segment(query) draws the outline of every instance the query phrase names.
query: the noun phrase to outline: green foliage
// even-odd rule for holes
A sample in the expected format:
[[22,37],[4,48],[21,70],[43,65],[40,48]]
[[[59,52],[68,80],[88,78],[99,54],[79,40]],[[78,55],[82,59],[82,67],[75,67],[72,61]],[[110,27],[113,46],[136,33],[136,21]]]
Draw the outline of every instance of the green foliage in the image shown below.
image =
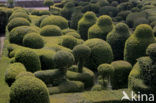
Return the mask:
[[154,61],[156,61],[156,43],[153,43],[149,45],[146,50],[146,54],[149,55],[150,58]]
[[87,5],[82,8],[82,12],[84,13],[88,11],[91,11],[95,13],[99,13],[99,7],[100,9],[99,5],[91,3]]
[[28,33],[30,34],[26,34],[23,39],[23,45],[27,47],[38,49],[43,47],[44,46],[44,42],[41,36],[37,33]]
[[115,17],[118,13],[118,8],[111,6],[105,6],[101,8],[100,7],[99,14],[102,15],[108,15],[112,17]]
[[10,96],[10,103],[22,103],[20,102],[25,103],[50,103],[48,90],[45,84],[40,80],[34,77],[29,76],[26,76],[22,77],[16,80],[12,86],[11,85]]
[[11,30],[10,34],[9,35],[9,40],[11,43],[15,43],[16,44],[22,45],[23,40],[24,36],[28,33],[35,32],[37,33],[38,31],[35,27],[29,26],[21,26],[17,27]]
[[99,0],[97,1],[97,5],[99,5],[101,7],[108,6],[109,4],[110,3],[106,0]]
[[126,88],[128,87],[128,76],[132,68],[132,65],[126,61],[120,60],[119,61],[115,61],[110,64],[113,66],[113,74],[111,78],[111,84],[113,89],[117,89]]
[[35,77],[35,75],[34,74],[30,72],[24,71],[25,72],[20,72],[16,77],[15,79],[17,80],[17,79],[27,76]]
[[64,81],[62,72],[60,70],[56,69],[52,70],[48,70],[38,71],[34,73],[35,76],[40,79],[47,85],[51,85],[56,86],[60,84],[60,83]]
[[60,16],[56,16],[52,15],[50,16],[49,16],[44,19],[43,20],[40,25],[40,27],[42,27],[48,25],[56,25],[60,27],[62,29],[64,29],[68,27],[68,21],[64,18]]
[[36,26],[40,27],[40,25],[43,19],[46,19],[44,18],[48,17],[48,15],[44,15],[42,16],[41,16],[35,24]]
[[11,86],[13,82],[14,82],[17,75],[24,71],[26,71],[26,70],[23,64],[19,63],[12,63],[14,64],[10,64],[7,69],[5,75],[5,80],[9,86]]
[[145,24],[140,24],[142,25],[137,26],[136,30],[134,32],[134,34],[133,34],[126,40],[124,52],[124,60],[125,60],[131,63],[132,65],[136,63],[136,59],[142,56],[145,56],[146,49],[148,45],[155,42],[154,34],[153,33],[152,29],[149,25]]
[[23,49],[18,51],[17,52],[15,56],[15,58],[16,62],[22,62],[20,63],[24,64],[25,68],[26,66],[27,71],[35,72],[36,71],[41,69],[41,67],[40,60],[38,56],[34,51],[27,49]]
[[103,64],[99,65],[97,69],[99,74],[104,78],[102,79],[107,78],[112,75],[112,74],[114,70],[113,71],[113,66],[112,66],[109,64]]
[[85,65],[89,68],[93,70],[97,70],[96,69],[100,64],[107,63],[111,63],[111,62],[113,59],[113,55],[111,47],[106,41],[100,39],[94,38],[96,39],[90,39],[84,42],[84,45],[88,46],[91,50],[91,54]]
[[88,34],[87,36],[88,32],[89,27],[90,27],[94,24],[96,23],[96,17],[95,13],[91,12],[86,12],[80,20],[79,19],[78,26],[78,31],[80,34],[82,39],[87,40],[88,38]]
[[21,18],[17,17],[19,18],[15,18],[11,20],[10,21],[8,24],[8,29],[10,32],[13,28],[21,26],[29,26],[30,24],[28,20],[23,18]]
[[65,35],[70,36],[72,36],[78,39],[82,38],[79,36],[81,35],[76,32],[68,32],[70,33],[66,33]]
[[61,33],[61,29],[56,25],[47,25],[42,28],[41,29],[40,34],[44,36],[59,36],[63,33]]
[[28,14],[24,12],[13,12],[11,16],[9,17],[9,21],[15,18],[19,18],[17,17],[28,19],[26,20],[31,21]]
[[97,23],[90,27],[88,31],[88,34],[89,38],[100,38],[106,40],[106,37],[109,32],[113,29],[113,25],[111,17],[110,17],[106,15],[102,15],[104,16],[100,16],[97,21]]
[[118,16],[122,18],[122,20],[126,20],[126,18],[128,15],[129,14],[132,12],[128,10],[124,10],[126,11],[122,11],[118,13]]
[[123,54],[125,43],[128,38],[130,35],[129,29],[127,25],[124,23],[119,23],[117,24],[116,24],[115,28],[108,34],[106,39],[109,44],[111,45],[113,52],[114,56],[114,60],[122,60],[123,58]]
[[98,84],[97,84],[93,86],[91,90],[92,91],[101,91],[102,90],[102,86]]
[[39,16],[46,15],[50,15],[50,11],[46,10],[40,10],[39,12]]
[[63,29],[62,32],[63,36],[64,35],[71,32],[77,32],[77,31],[73,29],[67,28],[68,29]]
[[44,3],[44,5],[49,7],[49,11],[50,9],[50,5],[51,7],[54,3],[54,1],[52,0],[44,0],[43,5]]

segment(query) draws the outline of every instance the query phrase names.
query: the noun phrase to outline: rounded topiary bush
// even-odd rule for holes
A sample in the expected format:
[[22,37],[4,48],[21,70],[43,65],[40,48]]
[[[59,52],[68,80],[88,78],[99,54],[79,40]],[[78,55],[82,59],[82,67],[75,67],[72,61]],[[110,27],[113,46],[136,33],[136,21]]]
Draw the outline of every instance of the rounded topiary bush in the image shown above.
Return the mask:
[[11,87],[10,94],[10,103],[50,103],[48,90],[45,84],[41,80],[34,77],[28,76],[24,76],[26,77],[22,77],[18,79],[17,79]]
[[39,58],[37,54],[33,51],[29,49],[24,49],[17,51],[17,52],[15,56],[15,58],[16,62],[20,62],[20,63],[24,64],[24,65],[28,71],[34,72],[41,69],[40,59]]
[[45,27],[41,28],[40,34],[44,36],[59,36],[63,33],[61,33],[61,29],[59,27],[55,25],[46,25],[48,26],[43,26]]
[[20,26],[29,26],[30,24],[30,23],[27,19],[23,18],[18,18],[20,17],[16,18],[15,18],[11,20],[10,21],[8,24],[8,30],[10,31],[14,28]]
[[5,80],[10,87],[15,80],[16,76],[22,72],[26,71],[26,69],[23,64],[19,63],[12,63],[14,64],[10,64],[7,69],[5,73]]
[[146,50],[146,54],[149,55],[152,60],[156,61],[156,43],[153,43],[149,45]]
[[21,26],[17,27],[11,30],[11,32],[9,34],[9,40],[12,44],[13,43],[17,44],[22,45],[23,39],[23,38],[27,33],[36,32],[37,34],[38,30],[36,28],[29,26]]
[[25,72],[21,72],[16,76],[15,80],[16,78],[16,80],[25,76],[29,76],[34,77],[36,76],[34,74],[30,72],[24,71]]
[[113,89],[117,89],[126,88],[128,87],[128,76],[132,68],[132,66],[129,62],[121,60],[117,61],[115,61],[110,64],[113,66],[113,74],[111,78],[111,84]]
[[80,34],[82,39],[87,40],[88,38],[88,34],[87,36],[88,32],[89,27],[90,27],[94,24],[96,23],[96,17],[95,13],[91,12],[86,12],[80,20],[79,19],[78,26],[78,31]]
[[88,46],[88,48],[89,46],[91,50],[91,54],[89,58],[86,62],[85,65],[89,68],[93,70],[97,70],[96,69],[100,64],[107,63],[111,63],[113,59],[113,55],[111,46],[105,41],[100,39],[94,38],[96,39],[90,39],[84,42],[84,45]]
[[73,29],[67,28],[68,29],[63,29],[62,32],[63,36],[64,35],[67,33],[72,32],[76,32],[77,34],[77,31]]
[[137,26],[135,32],[134,30],[134,34],[132,35],[126,40],[124,52],[124,60],[125,60],[131,63],[132,65],[136,63],[136,59],[140,57],[145,56],[146,52],[146,49],[148,45],[155,42],[154,34],[153,33],[152,29],[149,25],[145,24],[140,24],[142,25]]
[[123,58],[123,54],[125,43],[125,42],[128,38],[130,35],[129,29],[127,25],[124,23],[118,23],[112,31],[108,34],[106,39],[109,44],[111,45],[113,52],[114,56],[114,60],[122,60]]
[[44,41],[41,36],[37,33],[28,33],[30,34],[26,34],[23,39],[23,45],[27,47],[38,49],[43,47],[44,45]]
[[56,16],[52,15],[50,16],[49,16],[42,20],[41,25],[40,23],[40,27],[43,27],[47,25],[56,25],[60,27],[62,29],[64,29],[68,27],[68,21],[64,18],[60,16]]
[[18,17],[28,19],[26,20],[31,21],[28,14],[27,14],[23,12],[15,12],[14,14],[14,11],[10,17],[9,16],[9,21],[13,19]]
[[44,20],[47,16],[48,18],[48,15],[44,15],[40,17],[37,21],[36,23],[35,21],[35,25],[39,27],[40,27],[40,25],[43,19]]
[[79,39],[82,38],[79,36],[81,35],[76,32],[68,32],[70,33],[66,33],[65,35],[70,36],[72,36]]
[[110,17],[106,15],[102,15],[104,16],[100,16],[98,19],[96,24],[89,28],[88,33],[88,38],[100,38],[106,40],[106,37],[109,32],[113,29],[113,25],[111,17]]

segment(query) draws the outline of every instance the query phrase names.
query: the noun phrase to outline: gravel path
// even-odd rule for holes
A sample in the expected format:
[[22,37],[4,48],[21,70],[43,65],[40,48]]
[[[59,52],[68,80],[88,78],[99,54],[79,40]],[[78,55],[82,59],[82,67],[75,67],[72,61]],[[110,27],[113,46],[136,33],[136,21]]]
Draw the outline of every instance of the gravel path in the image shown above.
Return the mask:
[[0,38],[0,58],[2,54],[2,51],[4,43],[5,38],[6,37],[2,36]]

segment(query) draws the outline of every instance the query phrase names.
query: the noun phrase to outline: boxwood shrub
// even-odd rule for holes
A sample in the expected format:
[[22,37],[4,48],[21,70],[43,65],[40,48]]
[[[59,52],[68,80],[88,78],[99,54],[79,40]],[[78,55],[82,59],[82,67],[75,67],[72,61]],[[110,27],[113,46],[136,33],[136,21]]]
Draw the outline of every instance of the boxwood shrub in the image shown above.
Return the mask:
[[33,72],[34,72],[41,69],[40,59],[39,58],[37,54],[33,51],[29,49],[22,49],[18,51],[17,52],[15,56],[15,58],[16,62],[20,62],[20,63],[24,64],[24,65],[28,71]]
[[9,21],[13,19],[18,17],[28,19],[26,20],[31,21],[28,14],[27,14],[23,12],[13,12],[11,16],[9,17]]
[[16,77],[15,79],[17,80],[17,79],[27,76],[35,77],[35,75],[34,74],[30,72],[24,71],[25,72],[20,72]]
[[58,36],[62,35],[60,27],[59,27],[55,25],[47,25],[42,28],[41,29],[40,34],[44,36]]
[[81,35],[76,32],[68,32],[70,33],[66,33],[65,35],[70,36],[72,36],[78,39],[82,38],[79,36]]
[[46,19],[44,18],[48,17],[48,15],[44,15],[40,17],[37,21],[36,23],[35,21],[35,25],[39,27],[40,27],[40,25],[43,19]]
[[10,64],[7,69],[5,73],[5,80],[10,87],[15,80],[16,76],[22,72],[26,71],[26,69],[23,64],[19,63],[12,63],[14,64]]
[[22,103],[20,102],[25,103],[50,103],[49,95],[48,90],[45,84],[40,79],[33,77],[29,76],[26,76],[22,77],[16,80],[11,87],[10,92],[10,103]]
[[128,77],[130,72],[132,68],[132,65],[126,61],[120,60],[119,61],[115,61],[110,64],[112,65],[114,70],[113,69],[113,74],[111,78],[111,84],[113,89],[118,89],[127,88],[128,86]]

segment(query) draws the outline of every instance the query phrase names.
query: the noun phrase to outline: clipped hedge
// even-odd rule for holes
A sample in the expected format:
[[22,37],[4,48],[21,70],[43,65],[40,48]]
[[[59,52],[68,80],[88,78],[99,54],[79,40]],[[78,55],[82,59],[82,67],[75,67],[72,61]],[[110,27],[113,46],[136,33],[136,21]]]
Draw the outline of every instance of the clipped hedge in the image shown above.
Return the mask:
[[76,32],[68,32],[70,33],[66,33],[65,35],[70,36],[72,36],[78,39],[82,38],[79,36],[81,35]]
[[91,55],[85,65],[89,68],[93,70],[97,70],[96,69],[100,64],[107,63],[111,63],[113,59],[113,55],[111,46],[105,41],[100,39],[94,38],[96,39],[90,39],[84,42],[84,45],[88,46],[89,48],[90,46],[91,51]]
[[43,19],[46,19],[44,18],[48,17],[48,15],[44,15],[40,17],[36,23],[35,21],[35,25],[39,27],[40,27],[40,25]]
[[35,77],[35,75],[34,74],[30,72],[24,71],[25,72],[20,72],[16,77],[15,79],[17,80],[17,79],[27,76]]
[[155,42],[154,34],[153,33],[152,29],[149,25],[145,24],[140,24],[142,25],[137,26],[136,30],[135,28],[134,34],[133,34],[126,40],[124,52],[124,60],[125,60],[131,63],[132,65],[136,63],[136,59],[142,56],[145,56],[147,46],[150,44]]
[[36,33],[28,33],[30,34],[26,34],[23,39],[23,45],[27,47],[38,49],[43,47],[44,45],[44,41],[40,35]]
[[22,103],[20,102],[25,103],[50,103],[49,95],[48,90],[45,84],[41,80],[34,77],[28,76],[24,76],[26,77],[22,77],[18,79],[17,79],[11,87],[10,94],[10,103]]
[[118,23],[115,27],[107,36],[106,41],[111,45],[113,52],[114,56],[114,60],[123,60],[123,54],[124,56],[123,50],[124,52],[125,43],[128,38],[130,35],[129,29],[127,25],[124,23]]
[[106,40],[106,37],[109,32],[113,29],[113,25],[111,17],[110,17],[106,15],[102,15],[104,16],[100,16],[97,21],[97,23],[89,28],[88,32],[88,36],[89,40],[91,38],[100,38],[104,40]]
[[25,68],[26,66],[27,71],[34,72],[41,69],[40,59],[39,58],[37,54],[33,51],[29,49],[22,49],[18,51],[17,52],[15,56],[15,58],[16,62],[20,62],[20,63],[24,64]]
[[15,80],[16,76],[22,72],[26,71],[26,69],[23,64],[19,63],[12,63],[14,64],[10,64],[7,69],[5,73],[5,80],[10,87]]
[[126,61],[120,60],[119,61],[115,61],[110,64],[113,66],[113,74],[111,78],[111,84],[113,89],[118,89],[127,88],[128,86],[128,77],[130,72],[132,68],[132,65]]
[[52,15],[50,16],[49,16],[44,19],[43,20],[40,25],[40,27],[43,27],[47,25],[56,25],[60,27],[62,29],[64,29],[68,27],[68,21],[64,18],[60,16],[56,16]]
[[40,34],[44,36],[60,36],[62,34],[61,30],[58,26],[54,25],[47,25],[42,28],[41,29]]
[[8,26],[8,30],[11,31],[13,28],[21,26],[29,26],[30,24],[30,22],[26,19],[18,17],[19,18],[15,18],[11,20],[10,21],[7,26]]
[[29,15],[23,12],[13,12],[11,16],[9,17],[9,21],[15,18],[21,17],[19,18],[24,18],[31,22],[31,18],[30,20]]

